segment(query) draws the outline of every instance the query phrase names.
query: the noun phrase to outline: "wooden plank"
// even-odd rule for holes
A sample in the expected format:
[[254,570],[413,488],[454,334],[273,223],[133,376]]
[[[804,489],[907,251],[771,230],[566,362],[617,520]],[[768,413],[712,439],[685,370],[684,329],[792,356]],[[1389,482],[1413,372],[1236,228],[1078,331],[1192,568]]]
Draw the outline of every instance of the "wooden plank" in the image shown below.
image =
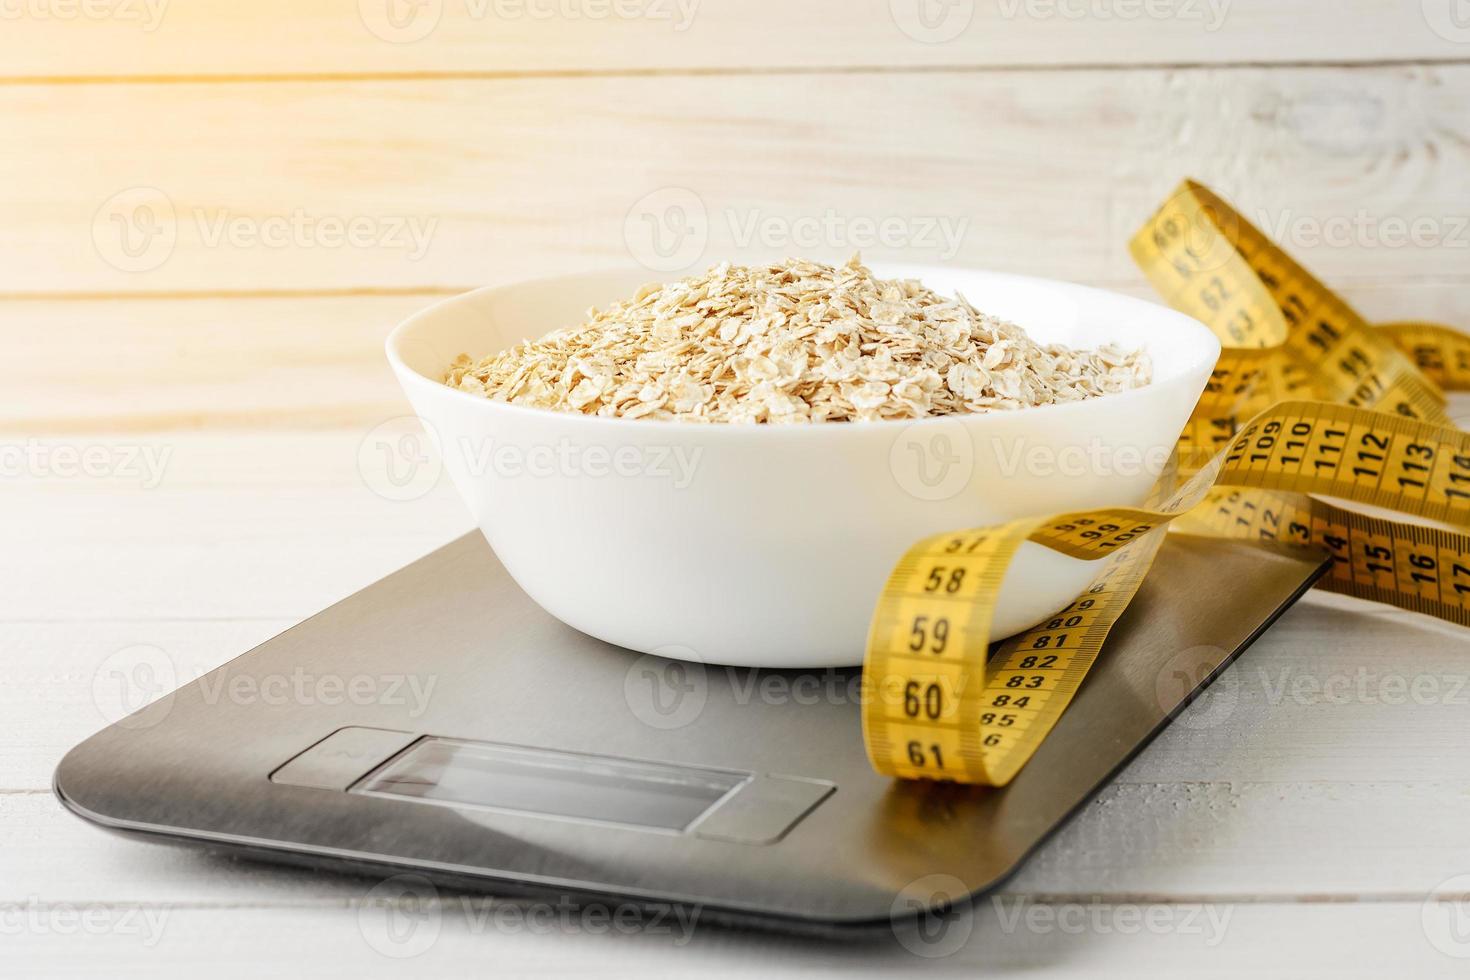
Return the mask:
[[816,75],[801,79],[799,100],[787,76],[573,78],[242,85],[7,86],[0,95],[0,246],[11,258],[0,271],[0,295],[220,290],[443,289],[640,260],[658,277],[715,260],[802,254],[953,262],[1081,280],[1122,282],[1135,277],[1125,240],[1183,175],[1199,176],[1239,203],[1247,216],[1285,235],[1301,258],[1333,283],[1463,279],[1470,240],[1465,208],[1470,140],[1463,96],[1470,65],[1428,69],[1095,71]]
[[[591,977],[829,975],[904,976],[924,967],[967,975],[1021,975],[1036,977],[1264,978],[1268,980],[1410,976],[1427,980],[1463,977],[1463,965],[1428,940],[1420,902],[1347,905],[1106,904],[1087,901],[1015,906],[980,904],[921,940],[910,936],[907,945],[882,935],[865,942],[800,941],[770,934],[669,920],[630,929],[633,921],[561,911],[555,904],[515,905],[447,897],[426,906],[364,901],[350,907],[220,908],[39,904],[15,909],[19,926],[7,939],[7,961],[20,976],[91,975],[152,980],[164,964],[183,973],[221,978],[256,977],[264,973],[350,979],[401,976],[406,961],[422,976],[464,976],[493,961],[498,974]],[[90,927],[83,929],[79,914],[89,909]],[[362,885],[351,896],[360,901],[368,892]]]
[[231,298],[67,302],[43,301],[0,303],[0,320],[8,354],[0,365],[0,388],[8,394],[0,415],[0,431],[20,435],[115,432],[153,433],[178,429],[303,429],[372,424],[408,411],[382,350],[383,339],[396,323],[440,296],[417,295],[400,297]]
[[[4,563],[0,576],[0,619],[36,620],[198,618],[303,618],[472,528],[469,513],[443,478],[421,497],[406,501],[378,495],[356,470],[363,432],[327,439],[297,438],[270,441],[258,456],[245,451],[246,439],[221,443],[208,453],[194,454],[190,440],[177,439],[167,463],[165,485],[149,490],[127,475],[92,483],[86,476],[52,481],[53,490],[8,493],[0,531],[12,553],[26,559]],[[241,475],[238,490],[206,492],[166,489],[169,481],[187,482],[189,469],[209,466],[212,459]],[[250,462],[274,451],[300,464],[300,483],[285,485],[249,475]],[[316,465],[344,471],[351,483],[312,487],[322,472]],[[82,447],[117,443],[74,443]]]
[[[0,631],[6,656],[5,685],[0,688],[0,701],[7,716],[17,718],[18,725],[0,750],[0,790],[45,790],[50,784],[50,774],[66,750],[100,729],[171,690],[200,676],[294,624],[295,619],[251,619],[238,622],[117,622],[106,624],[6,624]],[[26,804],[25,798],[0,795],[6,811]]]
[[327,4],[267,0],[246,6],[221,0],[109,0],[85,6],[33,1],[8,7],[0,40],[0,78],[381,74],[458,72],[501,73],[802,68],[971,66],[986,69],[1024,65],[1249,63],[1464,58],[1463,37],[1438,10],[1387,0],[1361,0],[1346,18],[1334,0],[1149,0],[997,0],[925,8],[916,0],[808,0],[801,5],[765,0],[625,0],[617,5],[590,0],[438,0],[394,7],[388,0]]

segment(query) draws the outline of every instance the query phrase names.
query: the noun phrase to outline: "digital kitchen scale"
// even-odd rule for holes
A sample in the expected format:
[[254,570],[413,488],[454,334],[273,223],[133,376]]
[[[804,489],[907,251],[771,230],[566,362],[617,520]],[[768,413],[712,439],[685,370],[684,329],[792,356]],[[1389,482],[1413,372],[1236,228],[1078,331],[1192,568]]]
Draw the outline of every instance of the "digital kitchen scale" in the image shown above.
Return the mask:
[[[703,920],[737,921],[800,931],[847,934],[900,925],[957,896],[912,892],[927,875],[946,874],[976,895],[997,886],[1317,578],[1327,564],[1265,546],[1170,535],[1150,576],[1070,708],[1015,782],[1001,790],[886,779],[869,768],[861,738],[857,670],[801,672],[703,666],[643,656],[597,641],[552,619],[517,587],[476,531],[313,617],[74,748],[56,769],[54,791],[73,812],[108,829],[311,865],[379,874],[410,871],[445,884],[506,893],[568,895],[577,901],[696,906]],[[298,676],[374,680],[370,698],[231,696]],[[388,696],[392,678],[416,677],[426,697]]]

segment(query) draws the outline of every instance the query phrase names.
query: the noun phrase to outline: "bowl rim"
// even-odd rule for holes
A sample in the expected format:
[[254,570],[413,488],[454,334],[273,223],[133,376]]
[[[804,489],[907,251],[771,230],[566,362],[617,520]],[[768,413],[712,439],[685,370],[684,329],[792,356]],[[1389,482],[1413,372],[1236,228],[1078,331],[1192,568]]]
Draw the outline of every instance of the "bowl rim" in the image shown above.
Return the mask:
[[439,300],[414,312],[395,326],[384,342],[386,356],[401,384],[411,384],[462,400],[458,404],[478,405],[477,411],[550,421],[602,428],[613,426],[626,433],[631,422],[643,431],[670,430],[699,435],[721,432],[716,438],[739,438],[758,431],[782,432],[858,433],[961,421],[968,425],[982,425],[989,419],[1048,413],[1048,419],[1082,412],[1104,400],[1112,404],[1147,400],[1158,387],[1179,384],[1201,369],[1213,370],[1222,350],[1218,337],[1198,319],[1155,301],[1089,285],[1042,277],[963,266],[922,265],[878,262],[871,263],[874,271],[887,278],[923,278],[926,272],[974,274],[1039,287],[1096,294],[1153,308],[1152,315],[1165,315],[1202,341],[1198,358],[1178,368],[1167,379],[1151,381],[1147,386],[1071,402],[1004,411],[960,413],[919,418],[847,421],[830,424],[744,424],[713,422],[699,423],[676,419],[635,419],[590,415],[517,405],[462,391],[407,366],[398,350],[419,324],[482,295],[527,286],[649,272],[638,266],[607,266],[556,275],[525,278],[480,287]]

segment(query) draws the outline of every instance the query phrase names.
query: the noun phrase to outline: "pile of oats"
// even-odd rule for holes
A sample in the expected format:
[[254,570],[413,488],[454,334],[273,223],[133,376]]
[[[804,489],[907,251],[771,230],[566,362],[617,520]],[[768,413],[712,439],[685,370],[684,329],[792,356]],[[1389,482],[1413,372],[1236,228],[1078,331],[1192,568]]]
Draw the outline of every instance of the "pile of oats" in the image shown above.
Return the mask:
[[601,312],[590,310],[586,322],[478,361],[461,354],[444,378],[451,387],[518,405],[599,416],[737,423],[781,423],[897,419],[1014,409],[1074,401],[1147,385],[1152,369],[1145,353],[1108,346],[1086,351],[1034,344],[1019,326],[982,314],[963,298],[944,298],[913,280],[879,280],[855,257],[841,268],[797,259],[766,266],[716,266],[703,275],[664,285],[645,285],[633,299]]

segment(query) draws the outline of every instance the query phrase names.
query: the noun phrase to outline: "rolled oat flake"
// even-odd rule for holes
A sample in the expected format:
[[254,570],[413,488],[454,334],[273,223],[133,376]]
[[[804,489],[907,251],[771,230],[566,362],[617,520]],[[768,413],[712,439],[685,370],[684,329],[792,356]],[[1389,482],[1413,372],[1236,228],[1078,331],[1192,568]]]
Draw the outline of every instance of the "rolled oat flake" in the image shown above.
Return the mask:
[[1007,410],[1078,401],[1149,384],[1152,366],[1145,352],[1106,345],[1088,351],[1034,343],[1019,326],[980,312],[962,296],[944,297],[913,280],[879,280],[856,256],[841,267],[800,260],[757,266],[717,265],[701,275],[666,284],[644,286],[633,299],[588,312],[585,322],[476,361],[462,353],[448,370],[444,382],[463,391],[522,406],[607,417],[717,423],[797,423],[904,419]]

